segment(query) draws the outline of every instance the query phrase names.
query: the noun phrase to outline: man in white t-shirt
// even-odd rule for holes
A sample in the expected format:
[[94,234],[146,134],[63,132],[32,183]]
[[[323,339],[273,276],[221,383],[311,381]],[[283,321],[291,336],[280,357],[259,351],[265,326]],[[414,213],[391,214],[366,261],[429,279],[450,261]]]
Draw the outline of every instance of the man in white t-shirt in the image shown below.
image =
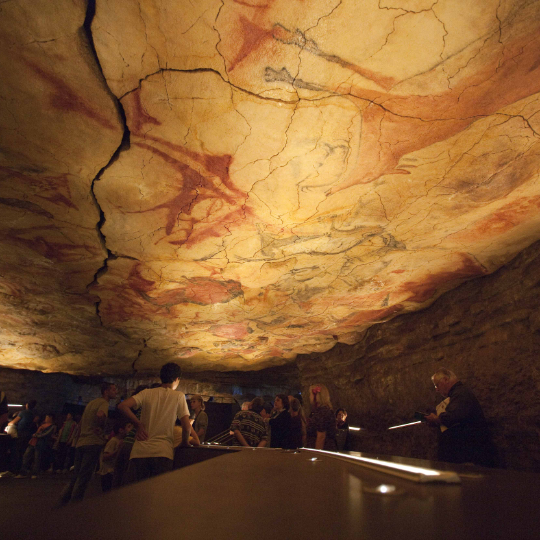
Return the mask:
[[[160,375],[162,386],[155,388],[147,389],[127,399],[118,405],[118,409],[137,427],[136,439],[131,452],[130,461],[135,468],[135,474],[138,481],[172,470],[174,453],[173,446],[175,420],[179,419],[183,428],[181,446],[189,446],[189,436],[191,429],[189,418],[189,411],[184,393],[175,391],[178,386],[181,374],[180,366],[175,363],[168,363],[161,367]],[[140,421],[131,409],[142,407]]]

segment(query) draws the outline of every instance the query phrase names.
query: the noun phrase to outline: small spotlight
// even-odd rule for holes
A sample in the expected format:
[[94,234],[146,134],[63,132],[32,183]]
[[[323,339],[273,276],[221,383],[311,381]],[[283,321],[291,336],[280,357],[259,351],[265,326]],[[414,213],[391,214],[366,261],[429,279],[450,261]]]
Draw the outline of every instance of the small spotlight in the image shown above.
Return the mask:
[[314,462],[318,460],[318,458],[314,457],[309,459],[311,460],[310,461]]
[[364,492],[377,495],[400,495],[404,493],[402,490],[397,490],[396,486],[392,485],[382,484],[374,487],[366,486],[363,489]]

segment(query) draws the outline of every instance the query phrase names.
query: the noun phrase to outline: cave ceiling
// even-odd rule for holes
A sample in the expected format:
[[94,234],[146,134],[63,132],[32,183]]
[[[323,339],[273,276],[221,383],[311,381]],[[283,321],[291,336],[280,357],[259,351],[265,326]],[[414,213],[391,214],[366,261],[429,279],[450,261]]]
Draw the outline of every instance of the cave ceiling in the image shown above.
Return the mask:
[[0,116],[0,366],[84,374],[118,374],[155,369],[165,361],[176,361],[188,370],[250,370],[286,364],[300,354],[325,352],[338,343],[357,343],[368,327],[426,306],[461,282],[494,272],[540,236],[540,2],[511,0],[134,0],[85,2],[81,0],[13,0],[0,3]]

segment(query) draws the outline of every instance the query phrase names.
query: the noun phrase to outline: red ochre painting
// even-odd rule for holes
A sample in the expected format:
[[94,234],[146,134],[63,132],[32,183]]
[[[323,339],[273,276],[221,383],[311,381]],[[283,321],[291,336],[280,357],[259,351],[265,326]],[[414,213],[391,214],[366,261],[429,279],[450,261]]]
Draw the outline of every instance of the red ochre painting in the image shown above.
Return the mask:
[[354,344],[370,326],[427,306],[460,283],[492,273],[540,237],[540,3],[519,1],[405,0],[234,0],[97,2],[94,13],[70,2],[47,3],[39,13],[28,11],[16,0],[3,5],[0,32],[2,146],[0,173],[0,313],[4,322],[0,353],[0,366],[93,374],[153,370],[165,360],[177,361],[188,370],[252,370],[293,361],[297,355],[328,351],[339,342]]

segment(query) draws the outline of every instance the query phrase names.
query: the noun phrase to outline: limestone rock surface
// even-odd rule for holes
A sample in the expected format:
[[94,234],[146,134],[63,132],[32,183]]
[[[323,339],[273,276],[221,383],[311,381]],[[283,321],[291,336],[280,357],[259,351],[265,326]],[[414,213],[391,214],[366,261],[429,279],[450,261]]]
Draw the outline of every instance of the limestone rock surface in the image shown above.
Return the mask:
[[365,0],[206,0],[44,1],[14,0],[0,4],[1,121],[0,184],[0,366],[91,374],[153,370],[165,360],[179,361],[187,370],[250,370],[288,363],[299,354],[327,351],[339,342],[355,344],[369,326],[424,307],[462,281],[492,273],[540,237],[540,2],[516,0]]

